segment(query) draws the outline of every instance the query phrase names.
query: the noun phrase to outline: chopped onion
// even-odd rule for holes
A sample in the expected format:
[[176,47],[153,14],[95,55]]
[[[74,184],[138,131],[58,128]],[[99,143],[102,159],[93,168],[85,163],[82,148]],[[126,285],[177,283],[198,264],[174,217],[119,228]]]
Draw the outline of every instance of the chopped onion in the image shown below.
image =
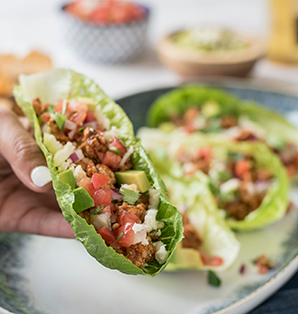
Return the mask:
[[85,128],[90,127],[94,129],[95,131],[97,128],[97,122],[95,121],[91,121],[93,122],[88,122],[83,124],[84,129]]
[[72,130],[71,133],[70,131],[68,135],[69,139],[73,139],[73,138],[76,133],[76,129]]
[[73,131],[71,130],[76,130],[77,126],[76,123],[73,122],[69,120],[66,120],[64,126],[64,128]]
[[70,157],[74,163],[83,159],[84,157],[84,155],[81,149],[77,149],[75,152],[70,155]]
[[124,155],[120,163],[119,164],[120,167],[124,166],[125,163],[133,152],[133,148],[131,145],[130,147],[126,153]]
[[110,214],[108,213],[101,213],[103,214],[95,215],[94,214],[94,219],[93,223],[95,227],[96,230],[98,230],[105,226],[110,230],[111,230],[111,223]]
[[113,188],[115,189],[111,189],[112,191],[112,199],[114,200],[121,201],[123,196],[119,191],[120,190]]

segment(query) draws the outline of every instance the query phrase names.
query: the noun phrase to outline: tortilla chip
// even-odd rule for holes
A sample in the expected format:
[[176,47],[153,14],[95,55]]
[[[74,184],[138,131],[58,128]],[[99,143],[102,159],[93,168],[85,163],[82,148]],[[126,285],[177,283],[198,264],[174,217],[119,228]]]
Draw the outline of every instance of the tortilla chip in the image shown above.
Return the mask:
[[20,73],[25,74],[33,74],[33,73],[49,71],[51,68],[52,70],[52,64],[51,59],[47,56],[41,53],[36,51],[33,51],[25,57],[21,62],[20,67]]

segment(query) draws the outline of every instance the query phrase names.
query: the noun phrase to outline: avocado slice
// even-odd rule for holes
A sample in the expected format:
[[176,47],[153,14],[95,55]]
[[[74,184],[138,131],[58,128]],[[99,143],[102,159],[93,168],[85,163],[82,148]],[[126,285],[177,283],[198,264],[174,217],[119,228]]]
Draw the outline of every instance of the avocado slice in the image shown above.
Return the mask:
[[74,210],[78,213],[95,206],[94,204],[94,200],[93,199],[85,189],[81,187],[77,188],[78,189],[73,190],[75,198],[75,201],[73,205]]
[[151,186],[149,182],[145,172],[144,171],[136,170],[129,170],[127,171],[119,172],[115,172],[116,179],[119,184],[136,184],[138,189],[141,193],[143,193],[150,189]]
[[219,105],[215,102],[208,102],[204,104],[202,108],[202,114],[207,118],[211,118],[219,115],[220,111],[220,109]]
[[59,180],[62,182],[70,185],[72,189],[75,189],[76,187],[76,183],[73,173],[71,169],[68,170],[63,172],[58,175],[59,176]]

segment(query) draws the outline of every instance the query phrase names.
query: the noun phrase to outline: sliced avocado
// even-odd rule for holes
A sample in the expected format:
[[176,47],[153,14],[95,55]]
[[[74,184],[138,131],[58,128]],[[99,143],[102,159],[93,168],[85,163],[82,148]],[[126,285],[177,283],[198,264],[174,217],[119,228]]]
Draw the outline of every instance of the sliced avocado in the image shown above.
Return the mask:
[[75,189],[76,187],[76,183],[73,173],[71,169],[68,170],[63,172],[58,175],[59,176],[59,180],[62,182],[70,185],[72,189]]
[[175,130],[175,125],[171,122],[165,122],[161,123],[158,127],[161,131],[168,133],[169,133]]
[[145,172],[144,171],[134,170],[127,170],[129,171],[117,172],[115,173],[116,179],[119,184],[128,184],[128,185],[132,184],[136,184],[138,189],[141,193],[143,193],[150,189],[151,186],[149,182]]
[[77,97],[77,99],[76,100],[81,103],[83,103],[87,105],[89,110],[94,110],[95,104],[93,99],[88,97]]
[[218,104],[210,101],[210,102],[205,103],[202,108],[202,114],[207,118],[211,118],[219,115],[220,111],[220,108]]
[[79,187],[72,192],[74,192],[75,200],[74,205],[73,203],[74,210],[78,213],[79,213],[87,209],[96,206],[94,205],[94,201],[93,199],[85,189],[81,187]]

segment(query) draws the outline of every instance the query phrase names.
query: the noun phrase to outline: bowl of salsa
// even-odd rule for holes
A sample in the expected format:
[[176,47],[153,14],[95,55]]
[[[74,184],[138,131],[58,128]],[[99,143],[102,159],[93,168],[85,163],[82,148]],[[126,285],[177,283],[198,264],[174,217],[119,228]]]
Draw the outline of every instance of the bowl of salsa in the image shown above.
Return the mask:
[[147,42],[147,34],[149,13],[149,9],[137,3],[127,1],[109,0],[78,0],[67,4],[62,7],[63,19],[64,24],[62,28],[64,32],[65,40],[77,55],[88,61],[106,64],[120,63],[132,60],[142,52]]

